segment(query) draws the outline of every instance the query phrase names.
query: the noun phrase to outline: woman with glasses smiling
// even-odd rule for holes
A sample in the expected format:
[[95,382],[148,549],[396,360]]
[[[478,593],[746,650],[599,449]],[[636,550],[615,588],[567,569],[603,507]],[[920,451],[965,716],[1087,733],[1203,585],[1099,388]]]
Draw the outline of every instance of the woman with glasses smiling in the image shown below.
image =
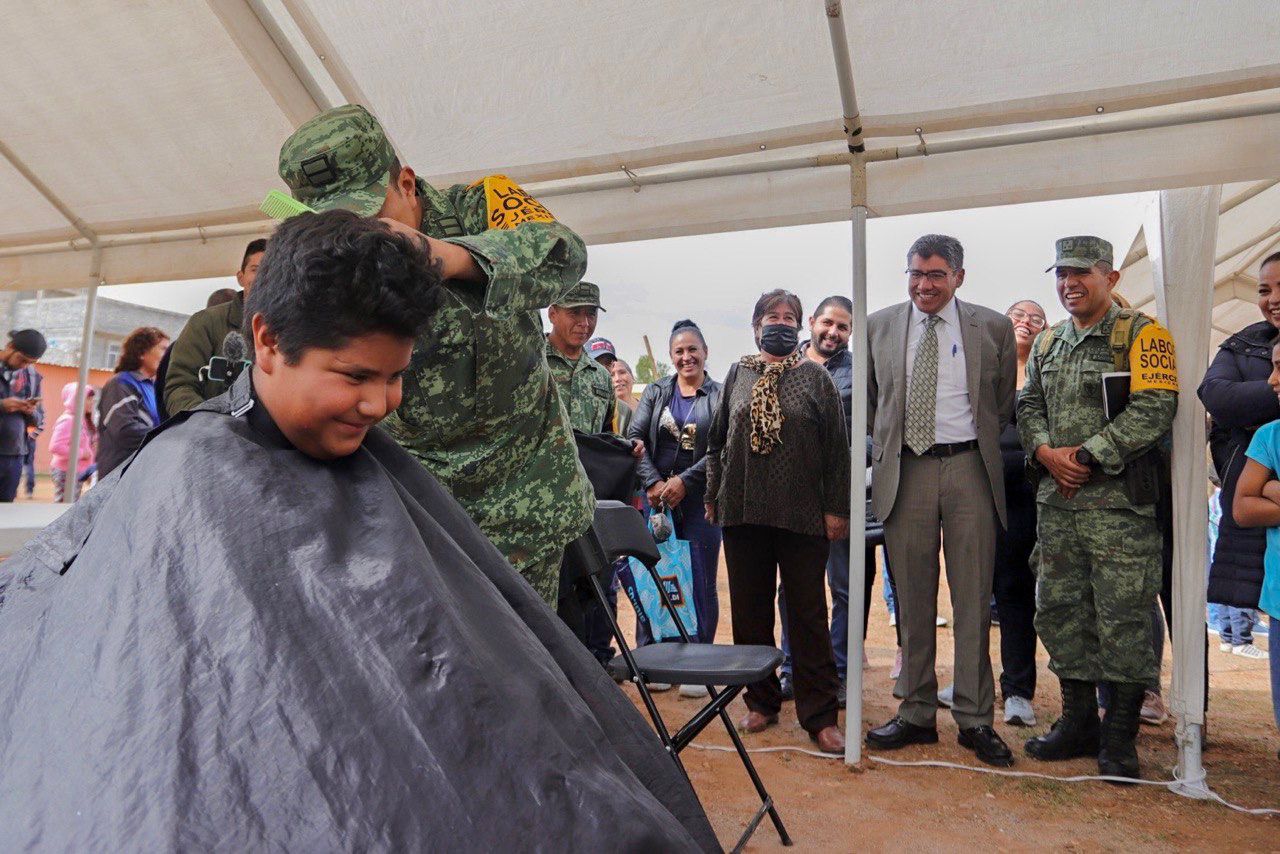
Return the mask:
[[[997,531],[993,591],[1000,622],[1001,675],[999,679],[1006,723],[1018,726],[1036,726],[1036,720],[1031,704],[1036,684],[1035,577],[1030,564],[1030,556],[1036,541],[1036,513],[1035,492],[1025,475],[1026,457],[1019,436],[1015,417],[1000,435],[1000,449],[1004,469],[1007,529]],[[1013,325],[1017,357],[1017,388],[1020,395],[1026,366],[1036,336],[1046,328],[1045,310],[1033,300],[1022,300],[1010,307],[1006,313]]]

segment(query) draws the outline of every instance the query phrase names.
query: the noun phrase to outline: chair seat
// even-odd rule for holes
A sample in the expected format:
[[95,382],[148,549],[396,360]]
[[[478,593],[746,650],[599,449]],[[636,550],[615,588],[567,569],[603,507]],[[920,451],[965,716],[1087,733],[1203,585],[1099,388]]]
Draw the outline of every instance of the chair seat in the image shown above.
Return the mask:
[[[775,647],[759,645],[726,645],[668,642],[651,644],[634,650],[632,655],[646,682],[662,682],[720,687],[747,685],[764,679],[783,662],[783,653]],[[631,678],[625,659],[619,655],[607,665],[611,675],[625,680]]]

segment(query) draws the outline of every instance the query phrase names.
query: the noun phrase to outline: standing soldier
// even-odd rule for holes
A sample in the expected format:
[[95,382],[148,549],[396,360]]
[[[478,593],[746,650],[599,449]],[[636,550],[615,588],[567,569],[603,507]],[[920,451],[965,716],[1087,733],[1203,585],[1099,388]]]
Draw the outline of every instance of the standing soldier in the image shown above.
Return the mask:
[[[1101,774],[1137,778],[1139,771],[1135,742],[1146,685],[1159,673],[1152,647],[1150,610],[1161,584],[1161,538],[1156,519],[1162,437],[1170,430],[1177,405],[1177,376],[1173,342],[1167,330],[1140,313],[1113,305],[1111,293],[1119,278],[1110,242],[1084,235],[1056,241],[1056,292],[1072,318],[1040,333],[1033,344],[1016,416],[1022,442],[1038,471],[1038,591],[1035,624],[1062,685],[1063,714],[1048,734],[1027,741],[1027,754],[1048,761],[1097,754]],[[1095,684],[1108,682],[1112,695],[1104,722],[1099,726]],[[1104,375],[1127,373],[1128,389],[1117,389],[1110,379],[1104,404]]]
[[548,309],[551,330],[546,339],[547,361],[568,414],[570,426],[581,432],[591,434],[611,431],[615,415],[616,402],[610,372],[587,352],[585,345],[595,332],[599,312],[604,310],[600,305],[600,291],[597,285],[584,280]]
[[494,174],[470,185],[438,190],[401,164],[378,121],[360,105],[349,105],[329,110],[303,124],[282,146],[278,171],[296,199],[319,211],[341,208],[384,219],[393,230],[424,236],[434,259],[441,265],[440,306],[416,344],[399,410],[384,422],[399,442],[439,479],[490,539],[549,605],[555,607],[562,550],[590,526],[594,508],[593,493],[579,464],[563,407],[547,368],[539,310],[558,301],[579,282],[585,269],[586,251],[581,239],[507,177]]

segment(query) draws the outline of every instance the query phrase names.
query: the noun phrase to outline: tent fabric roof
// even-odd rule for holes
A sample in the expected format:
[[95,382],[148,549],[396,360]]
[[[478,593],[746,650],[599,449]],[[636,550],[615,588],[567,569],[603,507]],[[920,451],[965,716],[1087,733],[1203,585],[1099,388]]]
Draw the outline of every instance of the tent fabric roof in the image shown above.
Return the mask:
[[[1256,296],[1258,267],[1263,258],[1280,249],[1280,180],[1273,179],[1265,181],[1225,185],[1222,189],[1222,210],[1218,218],[1217,253],[1215,258],[1211,345],[1216,348],[1226,337],[1261,319]],[[1118,288],[1136,308],[1155,313],[1154,283],[1144,235],[1140,230],[1121,268],[1122,278]]]
[[[362,101],[381,118],[405,162],[439,184],[501,170],[549,196],[551,209],[593,243],[827,220],[848,215],[848,170],[835,164],[594,192],[585,176],[639,174],[641,181],[699,164],[754,168],[799,156],[839,156],[843,149],[838,90],[823,5],[816,0],[740,0],[717,3],[535,0],[366,4],[356,13],[341,0],[180,0],[143,4],[85,0],[75,4],[29,4],[0,31],[0,116],[0,289],[87,285],[94,239],[68,222],[59,204],[102,242],[102,275],[116,283],[222,274],[247,237],[270,228],[255,208],[267,190],[279,186],[275,157],[283,137],[317,110],[348,101]],[[871,147],[919,145],[914,128],[921,127],[926,144],[1041,123],[1103,116],[1194,112],[1208,104],[1279,103],[1280,67],[1260,45],[1280,41],[1280,24],[1268,0],[1240,0],[1228,5],[1160,0],[1028,0],[1015,7],[993,0],[899,2],[863,0],[843,10],[860,105]],[[870,207],[880,215],[1262,178],[1280,172],[1280,117],[1275,114],[870,164]]]

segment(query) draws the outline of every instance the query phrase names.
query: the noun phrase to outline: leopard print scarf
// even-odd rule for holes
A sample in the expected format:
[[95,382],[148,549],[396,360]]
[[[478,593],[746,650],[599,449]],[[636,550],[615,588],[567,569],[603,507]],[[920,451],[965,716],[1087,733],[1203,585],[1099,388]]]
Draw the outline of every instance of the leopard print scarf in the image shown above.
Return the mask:
[[740,366],[762,374],[752,388],[750,406],[750,444],[752,452],[767,456],[781,440],[781,431],[784,421],[778,394],[778,382],[783,372],[796,366],[802,358],[802,351],[798,349],[782,362],[767,362],[757,355],[741,357]]

